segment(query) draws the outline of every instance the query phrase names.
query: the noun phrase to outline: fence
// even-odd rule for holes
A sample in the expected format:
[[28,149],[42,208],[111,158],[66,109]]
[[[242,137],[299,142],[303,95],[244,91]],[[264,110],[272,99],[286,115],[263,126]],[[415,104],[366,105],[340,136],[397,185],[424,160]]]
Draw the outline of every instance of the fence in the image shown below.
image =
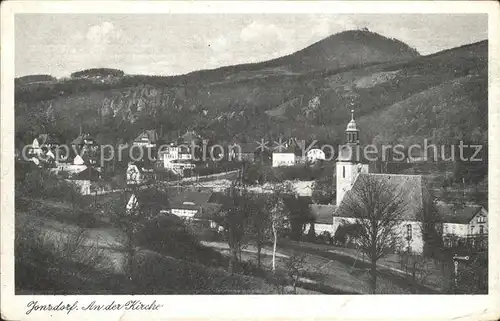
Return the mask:
[[443,236],[443,244],[445,249],[455,249],[453,248],[461,249],[469,251],[488,251],[488,234],[470,234],[465,236],[447,235]]

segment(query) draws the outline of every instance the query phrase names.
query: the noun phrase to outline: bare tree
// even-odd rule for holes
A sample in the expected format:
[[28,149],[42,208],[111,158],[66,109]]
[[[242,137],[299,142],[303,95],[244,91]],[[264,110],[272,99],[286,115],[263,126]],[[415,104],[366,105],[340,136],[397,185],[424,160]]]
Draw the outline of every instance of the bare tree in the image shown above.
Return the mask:
[[258,268],[261,268],[261,255],[262,249],[264,245],[270,238],[270,223],[269,216],[265,208],[265,204],[262,198],[255,196],[250,199],[251,203],[248,209],[249,211],[249,228],[248,226],[249,239],[253,241],[257,248],[257,264]]
[[357,182],[345,197],[338,211],[344,216],[349,217],[353,217],[359,225],[357,233],[357,241],[362,252],[364,252],[371,261],[370,274],[370,288],[373,294],[376,290],[376,265],[378,260],[389,252],[387,251],[396,245],[398,241],[402,216],[406,209],[406,205],[403,191],[383,180],[370,175],[360,175]]
[[287,273],[291,280],[293,288],[293,293],[296,294],[296,289],[298,282],[300,278],[303,274],[305,270],[305,255],[301,255],[293,254],[285,261],[285,266]]
[[277,246],[278,236],[285,226],[288,217],[287,213],[287,209],[284,202],[284,196],[294,194],[293,187],[288,183],[283,184],[278,184],[274,185],[273,189],[273,193],[267,198],[266,204],[266,208],[269,214],[269,216],[273,238],[273,247],[272,266],[272,270],[275,271],[276,269],[276,250]]
[[238,261],[238,255],[241,251],[242,246],[246,240],[245,238],[248,226],[248,219],[249,213],[248,209],[249,205],[249,195],[245,188],[235,181],[226,191],[226,202],[222,205],[221,213],[223,224],[227,232],[227,240],[231,253],[229,264],[229,269],[230,273],[234,273],[235,265]]
[[429,196],[424,202],[423,210],[420,214],[419,223],[422,235],[423,241],[423,252],[424,256],[436,258],[442,256],[443,246],[443,229],[442,218],[439,213],[436,204],[433,200],[433,196]]
[[127,259],[126,273],[131,281],[135,272],[134,265],[136,253],[136,235],[143,228],[145,223],[157,215],[161,209],[168,206],[168,194],[166,189],[157,184],[153,184],[146,189],[142,189],[138,186],[132,185],[122,191],[122,196],[115,202],[107,205],[107,211],[113,216],[116,226],[121,229],[124,234],[125,238],[123,246]]

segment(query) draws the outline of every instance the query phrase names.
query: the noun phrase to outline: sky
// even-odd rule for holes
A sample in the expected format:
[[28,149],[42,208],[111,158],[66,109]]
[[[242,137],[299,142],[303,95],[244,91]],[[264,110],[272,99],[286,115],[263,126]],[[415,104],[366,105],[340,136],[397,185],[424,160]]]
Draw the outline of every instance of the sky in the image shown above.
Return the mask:
[[210,69],[228,65],[262,61],[292,53],[336,33],[347,30],[366,28],[387,37],[396,38],[415,48],[422,54],[429,54],[454,47],[487,39],[487,15],[473,14],[371,14],[357,15],[268,14],[129,14],[125,15],[109,14],[104,15],[88,14],[17,14],[15,18],[15,71],[16,77],[32,74],[49,74],[56,77],[65,77],[76,71],[101,67],[122,69],[126,74],[175,75],[202,69]]

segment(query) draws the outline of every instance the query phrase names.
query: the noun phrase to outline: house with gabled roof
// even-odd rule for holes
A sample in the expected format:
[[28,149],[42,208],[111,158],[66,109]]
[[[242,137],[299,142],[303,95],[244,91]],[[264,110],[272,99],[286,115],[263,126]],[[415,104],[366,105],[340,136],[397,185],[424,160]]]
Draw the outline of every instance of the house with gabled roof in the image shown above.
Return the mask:
[[46,134],[41,134],[34,138],[29,152],[35,155],[39,155],[50,150],[55,148],[60,145],[60,141],[52,134],[48,134],[44,133]]
[[443,224],[443,235],[454,235],[459,237],[463,237],[488,234],[488,211],[483,206],[474,204],[454,205],[456,204],[445,204],[441,203],[436,205],[438,212]]
[[305,160],[305,155],[302,155],[302,150],[299,145],[296,139],[291,139],[284,142],[280,139],[273,147],[272,158],[272,167],[292,166]]
[[214,219],[221,207],[221,205],[217,203],[211,202],[213,193],[210,191],[184,191],[171,199],[169,212],[187,221],[193,221],[201,223],[205,223],[214,229],[218,226]]
[[156,178],[156,174],[154,166],[150,163],[142,162],[129,162],[126,172],[126,179],[127,185],[142,185],[155,180]]
[[136,137],[133,141],[133,145],[144,147],[153,148],[157,146],[159,139],[159,137],[156,130],[154,129],[149,129],[151,130],[146,130],[144,131]]
[[88,133],[82,133],[71,142],[71,145],[76,146],[82,147],[86,146],[91,147],[95,147],[98,145],[96,140],[95,140],[93,136],[92,136]]
[[100,177],[100,173],[92,167],[85,167],[87,168],[69,177],[67,180],[78,186],[79,190],[82,195],[87,195],[91,194],[92,190],[92,182],[98,181]]
[[256,154],[260,151],[259,149],[259,145],[255,143],[237,143],[233,144],[229,144],[228,149],[229,157],[228,155],[229,160],[237,161],[241,161],[254,162]]

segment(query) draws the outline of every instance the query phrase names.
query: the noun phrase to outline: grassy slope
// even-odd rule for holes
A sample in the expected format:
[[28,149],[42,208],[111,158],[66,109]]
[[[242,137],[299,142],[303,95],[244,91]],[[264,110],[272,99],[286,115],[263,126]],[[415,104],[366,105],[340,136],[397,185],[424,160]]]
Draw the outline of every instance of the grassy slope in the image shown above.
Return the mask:
[[[85,274],[82,280],[72,269],[70,262],[64,263],[60,266],[52,266],[61,271],[58,279],[51,279],[51,274],[43,270],[45,266],[56,259],[43,244],[37,243],[28,245],[30,249],[29,253],[21,255],[17,253],[22,273],[26,274],[23,280],[18,282],[16,291],[23,294],[32,293],[47,293],[70,294],[80,293],[121,294],[156,294],[183,293],[187,294],[202,293],[260,294],[275,293],[275,289],[263,279],[237,274],[231,275],[221,268],[211,267],[201,264],[185,260],[185,254],[198,251],[202,256],[213,250],[198,244],[188,242],[177,248],[183,251],[171,252],[166,256],[150,250],[143,249],[139,251],[136,273],[132,283],[124,280],[121,272],[123,267],[124,257],[119,244],[123,242],[121,234],[117,229],[110,227],[102,227],[85,229],[89,242],[96,242],[99,238],[99,244],[109,263],[104,274],[100,274],[96,271],[89,270],[90,275]],[[44,205],[44,211],[31,211],[27,213],[22,211],[16,212],[16,234],[21,235],[25,234],[29,224],[34,224],[47,238],[44,240],[52,242],[63,239],[66,234],[74,234],[77,227],[78,218],[70,218],[71,212],[66,214],[63,221],[57,216],[51,215],[51,211],[59,211],[67,205],[50,202]],[[34,275],[44,279],[29,281],[29,275]],[[43,258],[35,249],[45,252]],[[44,283],[44,287],[37,287],[38,282]],[[41,261],[45,256],[49,261]]]

